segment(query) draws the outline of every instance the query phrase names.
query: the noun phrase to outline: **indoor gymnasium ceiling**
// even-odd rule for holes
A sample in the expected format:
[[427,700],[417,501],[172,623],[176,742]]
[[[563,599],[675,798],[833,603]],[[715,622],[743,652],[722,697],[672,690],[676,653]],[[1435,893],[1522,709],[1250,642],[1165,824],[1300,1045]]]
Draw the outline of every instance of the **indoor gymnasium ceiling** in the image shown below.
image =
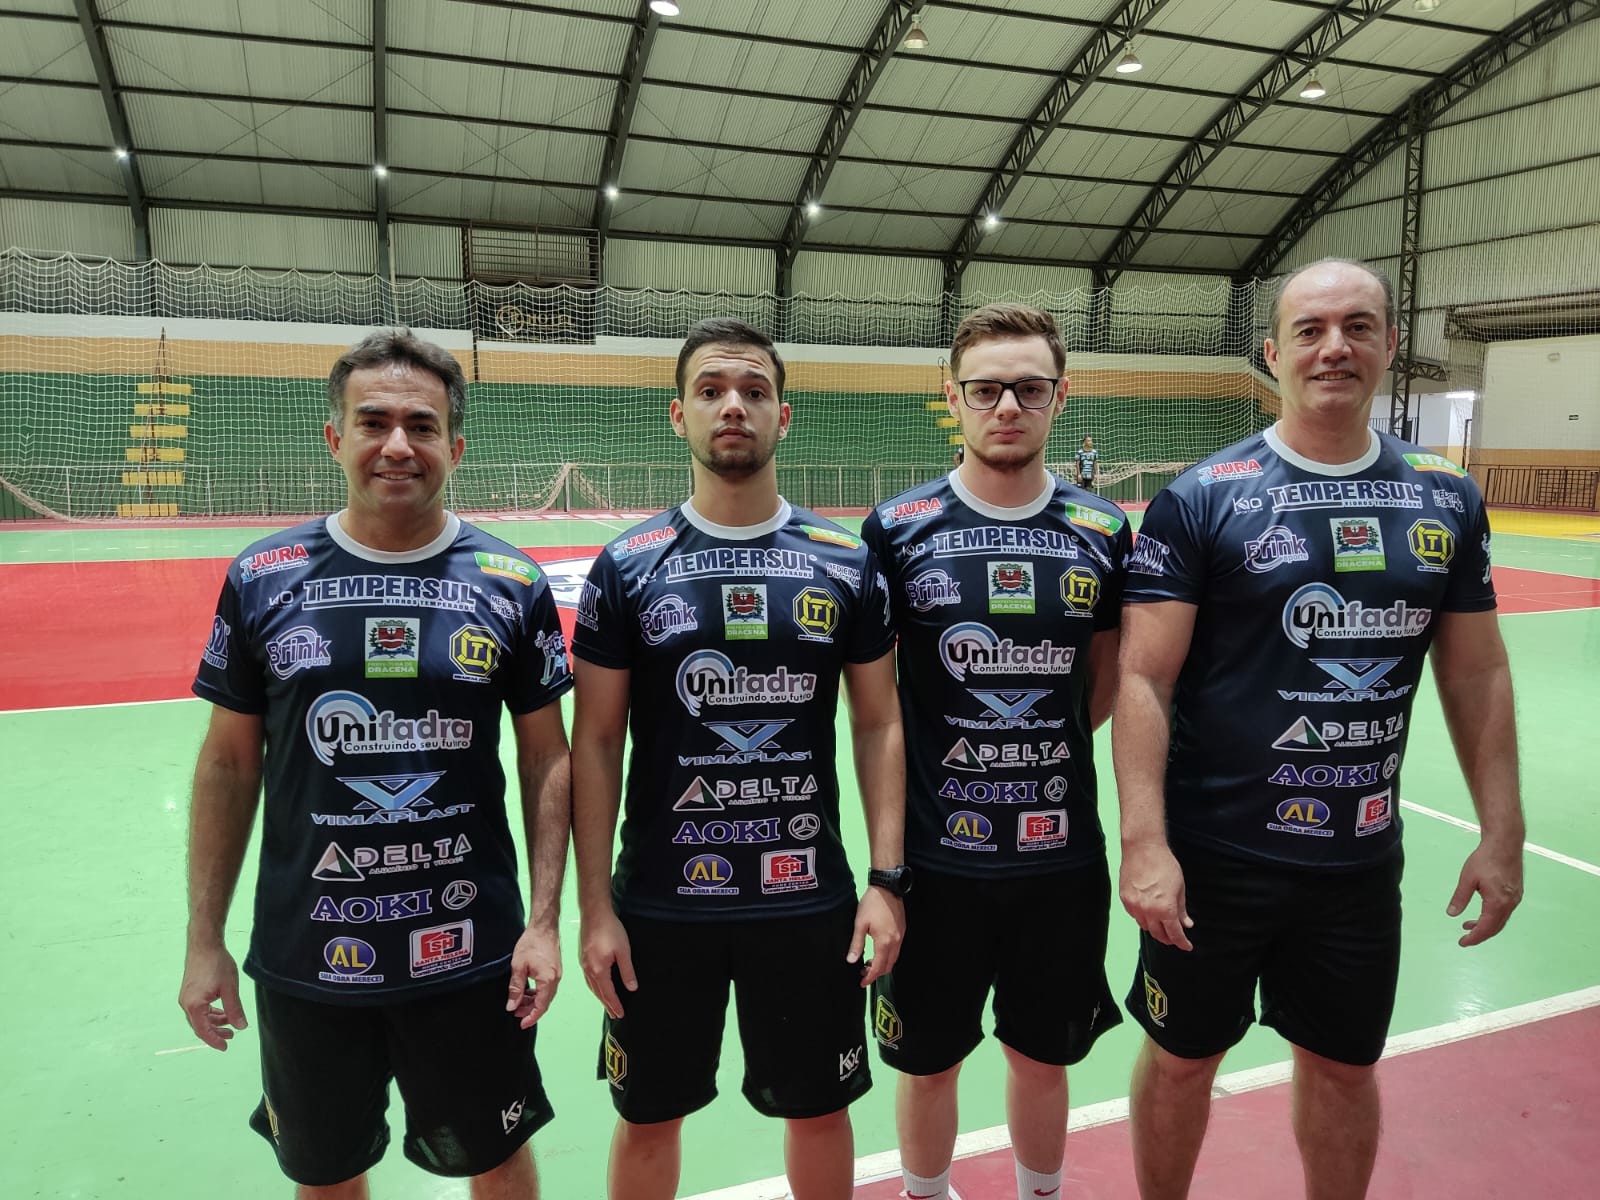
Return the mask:
[[[785,269],[803,247],[940,257],[955,272],[974,259],[1149,270],[1226,272],[1271,267],[1275,247],[1368,166],[1375,148],[1392,149],[1410,98],[1473,85],[1504,56],[1595,14],[1596,4],[1564,0],[1358,0],[680,0],[678,16],[661,16],[644,0],[0,0],[0,195],[179,208],[243,209],[770,246]],[[1131,54],[1143,70],[1116,71]],[[1327,94],[1301,98],[1314,79]]]

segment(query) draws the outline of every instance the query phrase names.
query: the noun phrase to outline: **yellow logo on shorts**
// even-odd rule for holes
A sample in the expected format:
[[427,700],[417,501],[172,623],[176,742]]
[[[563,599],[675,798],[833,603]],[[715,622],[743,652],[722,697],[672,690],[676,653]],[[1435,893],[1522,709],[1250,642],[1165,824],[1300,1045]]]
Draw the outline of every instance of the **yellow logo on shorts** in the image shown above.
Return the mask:
[[263,1107],[269,1126],[271,1136],[275,1144],[280,1144],[280,1131],[278,1117],[269,1100],[263,1094]]
[[874,1031],[877,1042],[891,1047],[897,1044],[903,1033],[903,1025],[893,1005],[884,996],[879,996],[876,1001],[874,1016]]
[[619,1089],[627,1073],[627,1055],[611,1033],[607,1032],[604,1042],[604,1055],[607,1076],[612,1086]]
[[1168,999],[1166,993],[1146,970],[1143,974],[1147,1010],[1152,1022],[1158,1026],[1164,1026],[1164,1019],[1168,1013]]

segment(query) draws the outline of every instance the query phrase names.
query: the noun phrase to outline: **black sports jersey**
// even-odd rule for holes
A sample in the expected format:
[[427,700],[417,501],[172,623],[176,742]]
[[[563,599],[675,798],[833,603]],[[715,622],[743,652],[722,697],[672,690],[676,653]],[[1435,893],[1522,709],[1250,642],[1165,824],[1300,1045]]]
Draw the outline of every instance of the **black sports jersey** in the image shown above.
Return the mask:
[[893,645],[883,578],[860,538],[784,500],[776,517],[757,526],[730,528],[708,522],[687,503],[636,526],[603,549],[592,568],[576,617],[574,654],[601,667],[630,670],[631,759],[625,790],[620,852],[612,882],[615,905],[622,914],[682,920],[779,916],[825,911],[856,895],[840,836],[834,725],[843,664],[875,661]]
[[1081,449],[1075,452],[1078,474],[1080,481],[1094,481],[1097,475],[1097,468],[1098,452],[1092,449],[1088,450]]
[[1152,501],[1130,558],[1128,601],[1180,600],[1197,605],[1193,641],[1177,682],[1166,790],[1170,835],[1246,856],[1294,864],[1356,867],[1380,859],[1399,847],[1400,772],[1410,710],[1439,611],[1480,612],[1496,606],[1490,578],[1488,521],[1477,485],[1449,461],[1382,433],[1358,462],[1333,468],[1296,456],[1271,429],[1230,447],[1181,475]]
[[998,509],[973,496],[953,473],[880,504],[864,521],[863,536],[886,570],[899,644],[899,681],[907,750],[907,860],[914,865],[956,874],[1024,874],[1059,869],[1104,857],[1088,705],[1088,651],[1094,632],[1117,628],[1130,529],[1120,508],[1056,477],[1034,503],[1019,509]]
[[386,1002],[429,986],[457,986],[505,969],[524,920],[515,853],[507,821],[499,749],[502,704],[518,715],[555,701],[571,684],[564,640],[547,583],[525,554],[450,515],[441,536],[417,551],[389,554],[361,546],[339,527],[336,514],[260,540],[230,566],[193,690],[204,700],[265,719],[264,816],[253,930],[244,970],[261,983],[295,994],[337,1003]]

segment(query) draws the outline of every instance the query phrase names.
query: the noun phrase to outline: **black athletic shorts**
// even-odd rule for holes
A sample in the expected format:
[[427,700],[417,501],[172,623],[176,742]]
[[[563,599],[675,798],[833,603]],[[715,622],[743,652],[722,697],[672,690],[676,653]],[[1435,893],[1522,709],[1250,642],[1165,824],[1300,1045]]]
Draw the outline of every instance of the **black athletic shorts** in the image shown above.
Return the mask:
[[391,1078],[397,1082],[406,1109],[405,1155],[433,1174],[460,1177],[482,1174],[500,1165],[553,1116],[534,1056],[535,1030],[520,1030],[517,1018],[504,1010],[510,973],[459,988],[389,1005],[336,1005],[307,1000],[257,984],[255,1023],[261,1047],[264,1095],[249,1123],[272,1143],[284,1175],[304,1186],[328,1186],[361,1174],[380,1160],[390,1140],[386,1113]]
[[1381,1056],[1393,1010],[1400,960],[1402,855],[1398,852],[1375,867],[1346,872],[1274,866],[1178,845],[1172,847],[1184,871],[1192,952],[1169,947],[1141,930],[1139,961],[1126,1003],[1130,1012],[1160,1047],[1182,1058],[1203,1058],[1222,1053],[1242,1039],[1255,1015],[1254,996],[1259,981],[1262,1022],[1292,1043],[1331,1060],[1352,1065],[1371,1065]]
[[1111,889],[1105,860],[1061,872],[1003,879],[978,879],[917,868],[915,884],[906,898],[906,936],[892,973],[874,982],[873,1023],[881,1060],[895,1069],[913,1075],[933,1075],[960,1063],[981,1042],[983,1007],[992,987],[995,1035],[1004,1045],[1036,1061],[1063,1066],[1081,1061],[1100,1035],[1121,1022],[1122,1016],[1109,989],[1104,966]]
[[597,1077],[609,1081],[614,1106],[623,1119],[641,1124],[677,1119],[709,1104],[714,1099],[730,982],[734,991],[744,1063],[743,1095],[760,1114],[782,1118],[812,1118],[842,1110],[871,1087],[864,1026],[866,991],[860,985],[861,965],[847,962],[856,906],[853,901],[829,912],[799,917],[707,922],[680,922],[623,916],[639,987],[629,993],[614,970],[613,979],[625,1016],[604,1019]]

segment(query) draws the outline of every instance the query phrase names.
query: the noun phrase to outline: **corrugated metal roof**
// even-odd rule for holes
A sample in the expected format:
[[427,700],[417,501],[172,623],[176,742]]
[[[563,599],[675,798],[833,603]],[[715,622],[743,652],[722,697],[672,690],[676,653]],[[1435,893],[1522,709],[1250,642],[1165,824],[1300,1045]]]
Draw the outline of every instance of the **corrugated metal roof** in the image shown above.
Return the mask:
[[[40,80],[95,81],[94,68],[79,26],[61,21],[34,20],[19,17],[6,22],[6,35],[0,38],[0,75],[25,76]],[[0,97],[5,95],[4,85],[0,85]]]
[[81,193],[87,195],[110,195],[120,197],[125,195],[119,169],[112,155],[85,151],[62,152],[23,146],[8,146],[0,156],[0,187],[11,187],[29,191]]
[[631,146],[619,184],[625,190],[636,190],[696,193],[714,197],[774,201],[791,206],[806,166],[805,160],[733,151],[704,146],[683,147],[652,144]]
[[295,100],[313,99],[354,104],[371,104],[370,51],[359,49],[309,49],[137,29],[110,28],[105,33],[120,86],[182,90],[217,94],[252,95]]
[[110,21],[146,23],[167,26],[174,30],[196,29],[270,36],[365,42],[371,38],[370,4],[329,4],[316,0],[277,0],[263,4],[214,3],[201,0],[101,0],[99,7],[102,18]]
[[502,62],[522,63],[549,67],[614,73],[621,70],[628,43],[628,25],[618,22],[586,20],[581,13],[561,17],[544,11],[518,11],[513,8],[453,3],[442,13],[436,0],[388,0],[388,36],[393,47],[439,54],[467,55]]
[[[0,136],[44,142],[73,142],[111,146],[111,134],[99,90],[53,87],[43,84],[19,83],[4,86],[0,91],[0,99],[5,103],[5,115],[0,124]],[[9,157],[14,149],[7,147],[4,157]]]

